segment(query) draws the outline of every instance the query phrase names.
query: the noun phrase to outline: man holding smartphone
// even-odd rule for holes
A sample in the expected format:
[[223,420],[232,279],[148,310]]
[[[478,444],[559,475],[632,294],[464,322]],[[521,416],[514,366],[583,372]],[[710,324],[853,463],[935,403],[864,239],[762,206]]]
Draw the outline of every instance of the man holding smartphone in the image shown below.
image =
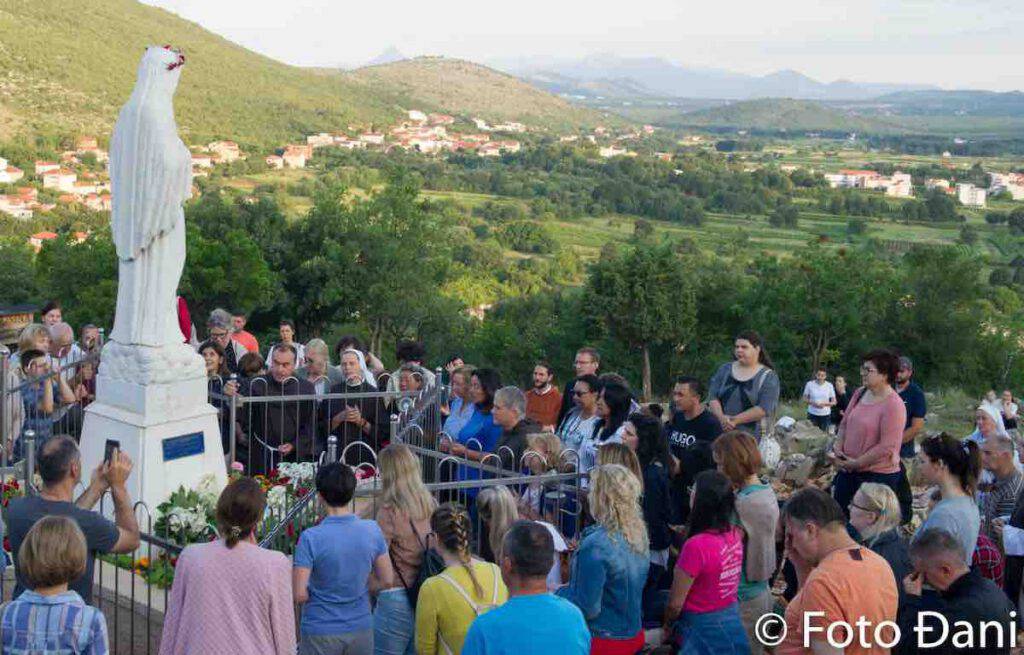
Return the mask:
[[[76,521],[86,538],[87,550],[85,573],[69,585],[69,589],[78,593],[86,603],[91,603],[94,562],[96,554],[133,552],[140,544],[140,532],[126,484],[133,466],[130,457],[115,449],[111,454],[110,463],[101,463],[93,472],[88,489],[73,503],[74,489],[82,477],[80,452],[73,439],[65,435],[53,437],[41,446],[38,453],[38,469],[43,485],[38,495],[31,495],[11,500],[7,514],[10,541],[15,560],[17,583],[13,593],[15,599],[25,588],[18,567],[17,554],[21,544],[29,530],[39,518],[49,515],[67,516]],[[111,522],[98,513],[91,510],[108,489],[113,499],[115,522]]]

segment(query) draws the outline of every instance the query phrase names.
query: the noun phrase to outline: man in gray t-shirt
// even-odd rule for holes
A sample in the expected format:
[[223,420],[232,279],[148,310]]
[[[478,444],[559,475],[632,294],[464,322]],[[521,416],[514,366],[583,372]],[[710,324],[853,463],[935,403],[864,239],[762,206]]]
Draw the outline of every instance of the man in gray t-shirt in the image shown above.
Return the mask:
[[[101,464],[94,472],[89,486],[76,502],[72,502],[74,488],[81,479],[81,457],[73,438],[58,435],[47,441],[40,447],[38,455],[38,471],[44,484],[38,496],[28,496],[11,500],[7,511],[8,532],[15,565],[17,583],[12,598],[19,596],[26,589],[18,568],[18,551],[29,529],[41,518],[48,515],[63,515],[74,519],[84,533],[87,546],[86,573],[69,585],[70,590],[77,592],[86,603],[91,603],[94,562],[96,553],[126,553],[135,550],[139,544],[139,530],[130,498],[124,485],[133,467],[128,455],[115,451],[111,464]],[[113,500],[116,523],[112,523],[91,509],[109,488]]]

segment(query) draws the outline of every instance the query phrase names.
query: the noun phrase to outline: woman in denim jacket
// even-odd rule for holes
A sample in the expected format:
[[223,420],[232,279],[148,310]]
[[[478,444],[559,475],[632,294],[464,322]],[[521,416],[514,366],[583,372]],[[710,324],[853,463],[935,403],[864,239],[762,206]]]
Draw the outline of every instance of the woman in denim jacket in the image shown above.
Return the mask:
[[607,464],[591,470],[590,511],[597,523],[584,531],[577,552],[572,561],[570,583],[557,593],[577,605],[582,611],[592,635],[591,655],[632,655],[644,646],[641,618],[641,602],[648,571],[648,538],[639,503],[641,484],[634,474],[621,465]]

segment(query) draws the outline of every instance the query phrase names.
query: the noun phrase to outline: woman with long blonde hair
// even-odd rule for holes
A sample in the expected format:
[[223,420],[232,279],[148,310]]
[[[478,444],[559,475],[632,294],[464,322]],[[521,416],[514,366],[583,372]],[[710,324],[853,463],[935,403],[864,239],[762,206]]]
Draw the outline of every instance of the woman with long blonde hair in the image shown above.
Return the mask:
[[513,523],[520,519],[516,500],[512,493],[507,487],[501,486],[487,487],[481,491],[477,499],[477,505],[482,525],[481,533],[486,529],[486,539],[481,535],[480,553],[485,560],[498,563],[501,556],[500,549],[506,533]]
[[408,591],[416,582],[422,562],[428,536],[431,532],[430,520],[437,504],[421,479],[420,463],[407,446],[400,443],[393,443],[382,450],[377,458],[381,484],[376,520],[389,546],[389,552],[395,572],[394,581],[396,586],[379,591],[374,616],[374,637],[375,653],[389,655],[410,655],[414,652],[415,610]]
[[625,444],[621,443],[610,443],[602,446],[598,449],[597,460],[597,465],[617,464],[624,467],[636,476],[637,479],[642,481],[642,473],[639,461],[634,451]]
[[[592,636],[591,653],[597,655],[623,655],[638,652],[644,645],[641,615],[641,602],[648,571],[648,537],[640,506],[641,481],[633,472],[619,464],[599,465],[591,471],[589,499],[590,512],[596,523],[583,531],[578,550],[572,560],[570,582],[557,593],[576,604],[583,612]],[[603,584],[595,585],[593,580],[602,580]]]

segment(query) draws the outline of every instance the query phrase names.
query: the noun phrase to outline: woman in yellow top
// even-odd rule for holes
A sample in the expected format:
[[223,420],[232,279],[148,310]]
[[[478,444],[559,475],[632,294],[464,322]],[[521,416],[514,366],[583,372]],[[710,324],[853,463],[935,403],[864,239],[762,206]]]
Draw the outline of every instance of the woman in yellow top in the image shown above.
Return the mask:
[[417,655],[459,655],[469,628],[476,617],[504,603],[509,596],[497,565],[473,558],[470,551],[471,524],[468,512],[460,504],[448,503],[438,508],[431,517],[431,528],[436,538],[434,544],[445,562],[446,568],[442,573],[427,579],[421,587],[417,601],[415,641]]

